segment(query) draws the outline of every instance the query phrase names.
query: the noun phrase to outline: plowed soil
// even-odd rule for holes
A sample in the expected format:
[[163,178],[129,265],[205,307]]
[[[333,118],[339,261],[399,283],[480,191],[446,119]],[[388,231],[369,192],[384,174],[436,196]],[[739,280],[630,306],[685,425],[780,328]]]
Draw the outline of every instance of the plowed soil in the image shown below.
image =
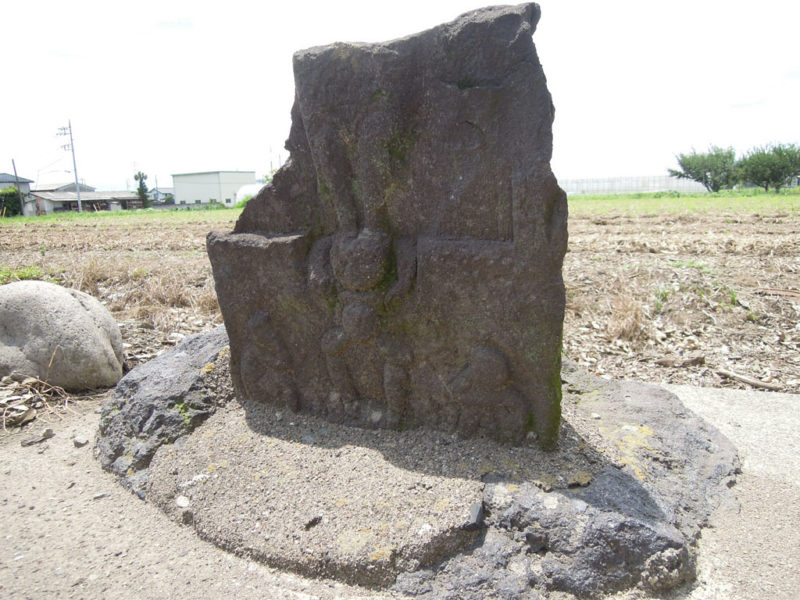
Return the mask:
[[[578,206],[569,219],[569,248],[564,264],[567,301],[564,336],[564,355],[607,377],[662,383],[800,392],[800,213],[796,210],[773,214],[672,212],[660,215],[635,215],[611,209],[598,216]],[[2,223],[0,227],[0,266],[11,274],[33,268],[35,276],[84,290],[103,301],[120,324],[129,368],[149,359],[189,334],[207,330],[221,322],[204,242],[208,230],[231,230],[239,212],[226,210]]]
[[[794,214],[758,215],[746,214],[730,215],[693,214],[658,216],[571,216],[569,225],[570,241],[564,267],[567,296],[564,345],[567,355],[600,375],[659,383],[679,383],[710,387],[738,387],[800,392],[800,215]],[[748,384],[731,377],[736,374],[754,380]]]

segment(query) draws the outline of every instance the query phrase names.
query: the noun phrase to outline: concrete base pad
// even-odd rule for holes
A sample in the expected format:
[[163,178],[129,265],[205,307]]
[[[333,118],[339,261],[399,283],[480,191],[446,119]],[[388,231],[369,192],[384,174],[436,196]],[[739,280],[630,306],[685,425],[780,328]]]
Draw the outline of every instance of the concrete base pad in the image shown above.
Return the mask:
[[373,587],[391,587],[396,593],[427,598],[535,597],[552,591],[587,596],[636,587],[655,592],[688,582],[695,574],[694,543],[718,504],[733,502],[729,489],[739,468],[735,451],[723,436],[682,406],[675,396],[656,386],[601,380],[568,365],[564,368],[564,418],[558,450],[541,452],[535,442],[510,448],[484,439],[463,440],[447,434],[425,430],[398,432],[349,428],[261,405],[232,405],[218,412],[181,443],[161,447],[150,466],[148,497],[177,520],[192,525],[202,537],[236,553],[254,557],[276,567]]

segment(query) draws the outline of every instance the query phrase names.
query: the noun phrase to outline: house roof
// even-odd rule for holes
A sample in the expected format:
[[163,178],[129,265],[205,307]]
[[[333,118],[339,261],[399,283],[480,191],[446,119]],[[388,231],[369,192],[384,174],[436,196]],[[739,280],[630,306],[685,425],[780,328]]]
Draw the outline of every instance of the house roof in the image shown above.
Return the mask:
[[184,173],[172,174],[172,177],[177,177],[195,175],[222,174],[225,173],[250,174],[255,174],[255,171],[250,170],[246,171],[234,170],[219,170],[217,171],[196,172]]
[[[138,195],[134,192],[124,191],[95,191],[87,192],[81,191],[81,201],[134,200],[138,199]],[[55,191],[49,191],[43,192],[35,191],[30,195],[53,202],[77,202],[77,193],[73,192]]]
[[[65,183],[61,182],[62,183],[40,183],[32,186],[31,190],[34,191],[46,192],[53,191],[67,191],[75,189],[75,182],[69,182]],[[84,183],[80,183],[80,188],[82,192],[95,191],[95,188]]]
[[12,174],[4,173],[0,173],[0,183],[15,183],[17,180],[21,183],[33,183],[33,181],[22,177],[16,177]]

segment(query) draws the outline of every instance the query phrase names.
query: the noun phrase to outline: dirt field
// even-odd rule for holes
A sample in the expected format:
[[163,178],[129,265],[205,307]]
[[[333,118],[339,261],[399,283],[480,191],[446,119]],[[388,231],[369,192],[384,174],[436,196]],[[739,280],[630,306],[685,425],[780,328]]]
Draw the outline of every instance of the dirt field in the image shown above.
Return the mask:
[[[570,243],[564,269],[567,292],[564,347],[567,355],[601,374],[617,378],[718,387],[738,387],[800,392],[800,214],[796,212],[778,214],[692,214],[657,216],[629,216],[621,214],[574,216],[570,220]],[[733,378],[738,375],[754,380],[748,384]]]
[[[565,355],[608,377],[708,386],[800,392],[800,200],[748,211],[746,201],[708,214],[684,206],[678,197],[655,209],[642,211],[642,203],[571,201],[569,226],[570,240],[564,267],[567,296],[564,344]],[[22,277],[47,279],[86,291],[105,303],[119,322],[124,339],[127,365],[131,367],[152,357],[191,333],[207,330],[221,322],[205,247],[205,235],[210,229],[230,230],[239,213],[234,210],[140,214],[0,222],[0,283]]]

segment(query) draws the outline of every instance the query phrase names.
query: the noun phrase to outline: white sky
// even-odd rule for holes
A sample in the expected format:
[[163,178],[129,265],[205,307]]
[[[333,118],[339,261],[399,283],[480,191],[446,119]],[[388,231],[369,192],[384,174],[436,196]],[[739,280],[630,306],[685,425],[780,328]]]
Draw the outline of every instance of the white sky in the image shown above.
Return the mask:
[[[148,185],[172,186],[171,173],[213,170],[254,170],[261,176],[288,156],[282,145],[288,134],[293,90],[291,56],[295,50],[336,41],[383,41],[425,29],[492,1],[451,0],[254,2],[250,0],[129,2],[28,0],[8,3],[3,9],[2,46],[5,84],[0,98],[0,172],[12,173],[12,158],[20,175],[41,183],[72,180],[72,158],[60,147],[67,139],[55,136],[58,128],[72,122],[80,179],[102,189],[134,189],[133,174],[140,169],[149,175]],[[715,145],[735,147],[739,152],[767,142],[800,143],[800,3],[788,0],[677,0],[655,2],[643,0],[541,0],[542,17],[534,38],[556,108],[553,170],[559,178],[665,174],[677,153]]]

